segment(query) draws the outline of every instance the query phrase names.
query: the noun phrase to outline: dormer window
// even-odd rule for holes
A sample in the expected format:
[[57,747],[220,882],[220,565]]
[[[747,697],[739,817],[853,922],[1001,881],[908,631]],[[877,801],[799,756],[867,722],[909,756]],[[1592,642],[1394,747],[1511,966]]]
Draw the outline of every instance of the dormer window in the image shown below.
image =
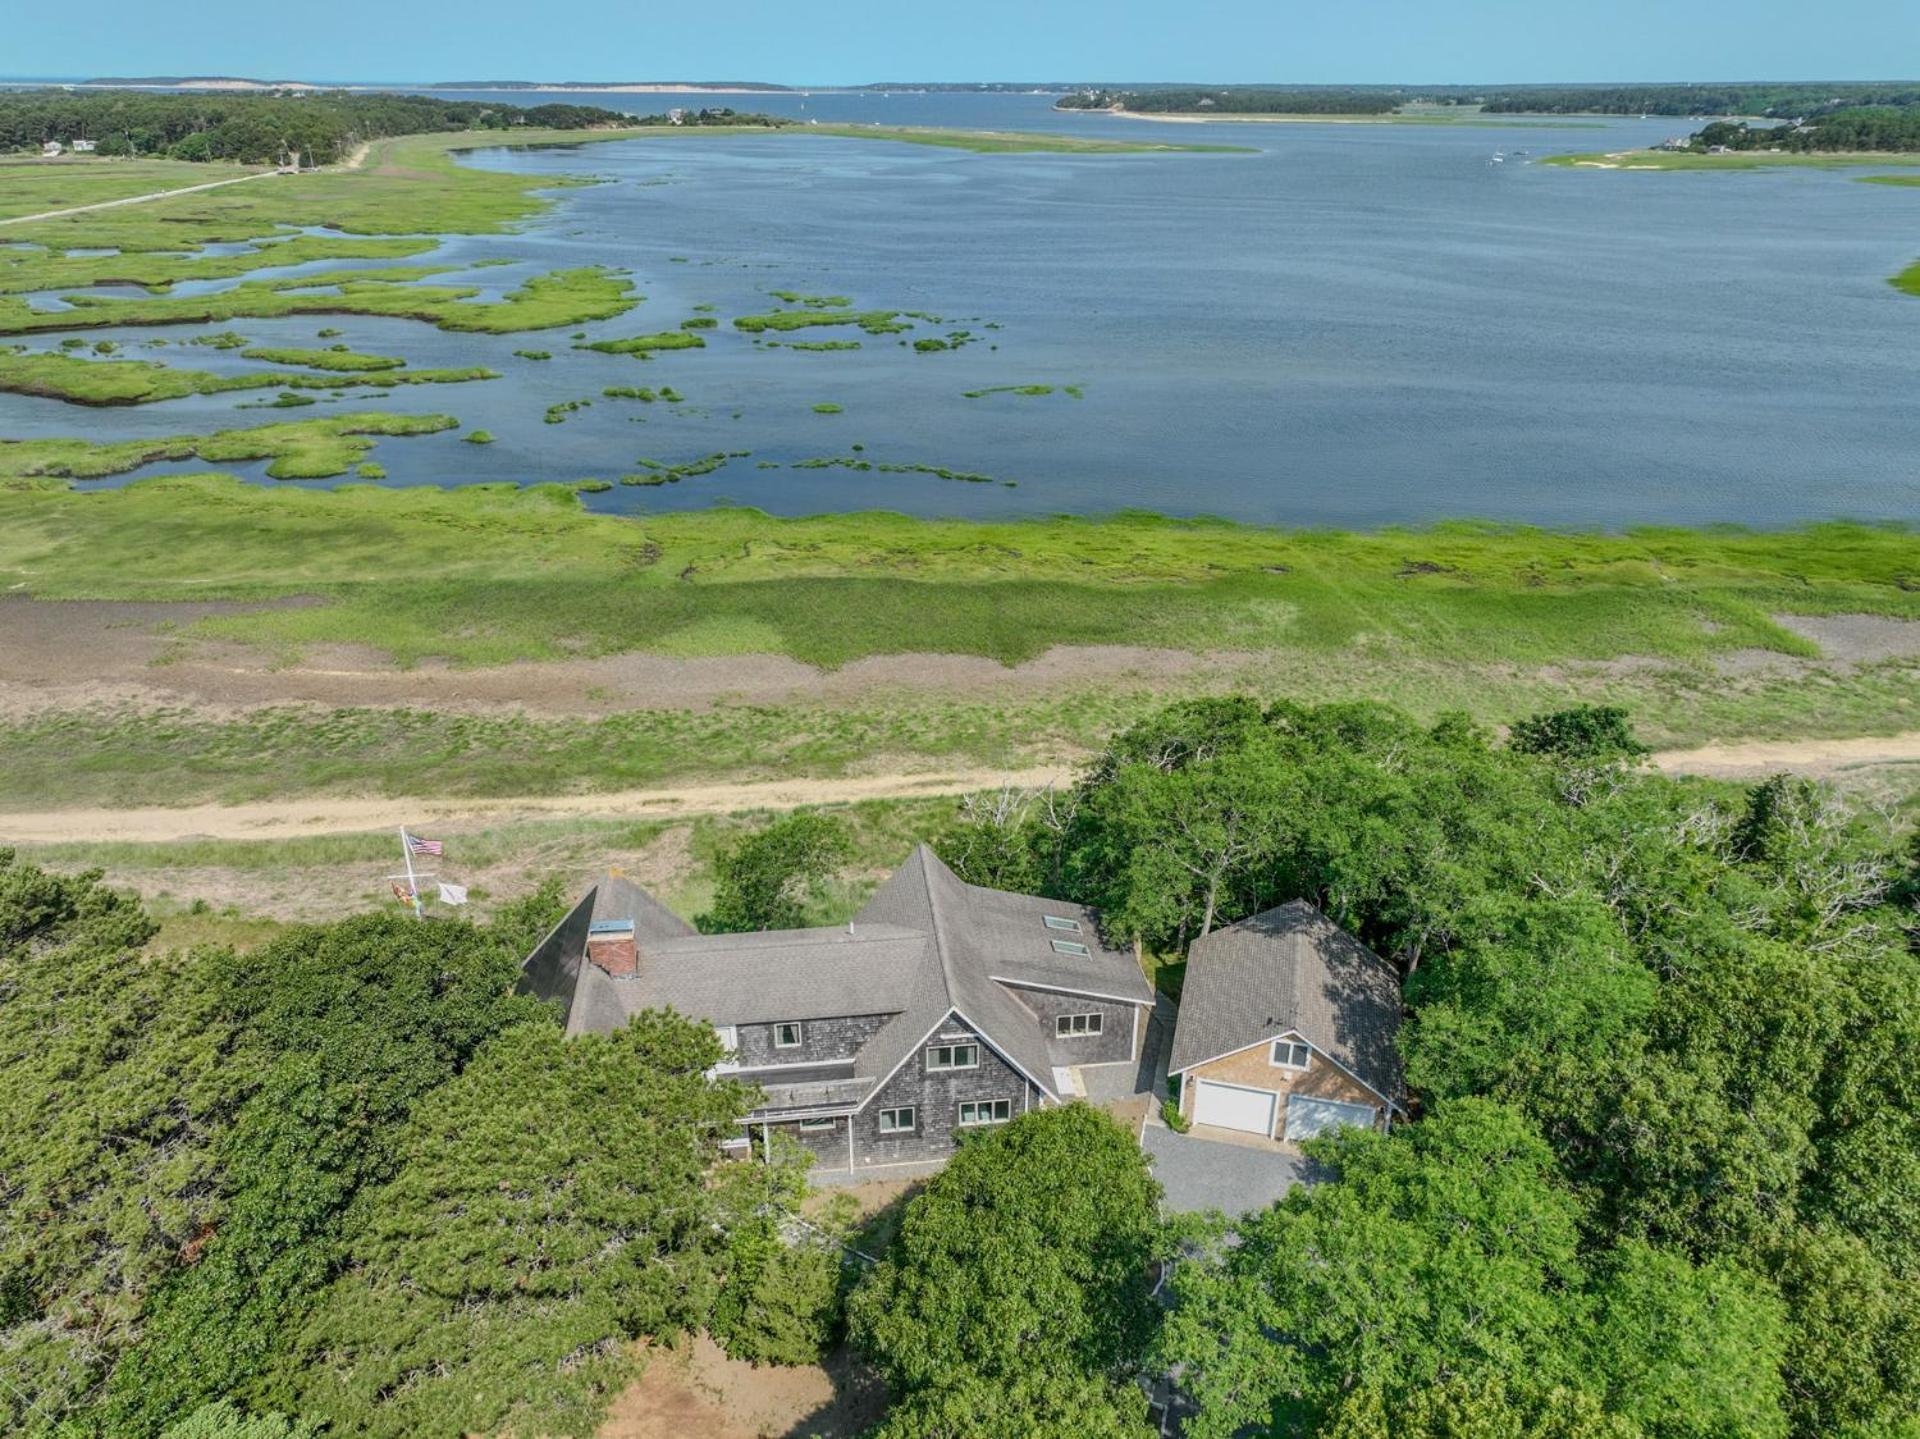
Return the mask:
[[1088,946],[1082,943],[1058,939],[1050,941],[1052,950],[1060,954],[1081,957],[1087,957],[1091,954]]
[[1281,1039],[1273,1042],[1270,1059],[1272,1066],[1305,1071],[1309,1066],[1311,1051],[1307,1044],[1301,1041]]
[[773,1041],[775,1049],[793,1049],[801,1047],[803,1042],[803,1028],[800,1022],[778,1022],[773,1027]]
[[1074,919],[1056,915],[1048,914],[1042,917],[1044,925],[1050,929],[1078,933],[1082,931],[1081,923]]

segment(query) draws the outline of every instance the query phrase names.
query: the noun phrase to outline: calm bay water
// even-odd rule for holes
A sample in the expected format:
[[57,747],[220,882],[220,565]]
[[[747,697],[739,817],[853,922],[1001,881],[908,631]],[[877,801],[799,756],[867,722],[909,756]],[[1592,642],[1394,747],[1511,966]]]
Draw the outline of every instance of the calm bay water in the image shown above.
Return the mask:
[[[1046,96],[780,95],[714,101],[831,121],[964,125],[1250,144],[1257,155],[999,156],[832,138],[691,136],[555,150],[478,152],[469,162],[495,170],[603,176],[517,235],[450,239],[436,261],[514,260],[469,277],[494,293],[541,269],[601,262],[630,269],[647,301],[625,317],[584,327],[596,339],[672,328],[707,304],[722,322],[705,349],[640,360],[570,350],[568,332],[498,337],[452,335],[404,321],[313,318],[232,325],[260,343],[307,343],[327,324],[357,349],[405,355],[414,367],[488,363],[509,377],[486,385],[422,387],[310,409],[235,414],[232,395],[105,412],[0,396],[0,433],[122,438],[318,415],[340,407],[446,411],[498,437],[484,449],[449,435],[383,442],[375,454],[395,484],[619,477],[644,457],[676,463],[724,449],[751,455],[676,486],[615,489],[588,502],[609,509],[703,506],[725,498],[787,513],[875,507],[948,515],[1107,511],[1129,506],[1294,524],[1365,525],[1467,515],[1577,526],[1920,515],[1920,305],[1885,282],[1920,252],[1920,191],[1856,184],[1841,172],[1658,174],[1563,169],[1530,163],[1543,154],[1644,144],[1676,129],[1673,120],[1503,129],[1344,125],[1177,126],[1054,113]],[[861,307],[930,311],[982,338],[953,353],[918,354],[887,337],[821,329],[791,338],[860,337],[857,353],[758,349],[726,324],[783,289],[850,296]],[[861,458],[988,474],[993,484],[789,466],[796,460],[856,454]],[[680,408],[602,398],[606,385],[671,385],[688,398]],[[1081,387],[1082,397],[963,396],[966,390],[1034,384]],[[248,369],[219,351],[167,351],[175,363]],[[605,102],[655,111],[684,97],[620,96]],[[551,426],[547,406],[590,397],[594,404]]]

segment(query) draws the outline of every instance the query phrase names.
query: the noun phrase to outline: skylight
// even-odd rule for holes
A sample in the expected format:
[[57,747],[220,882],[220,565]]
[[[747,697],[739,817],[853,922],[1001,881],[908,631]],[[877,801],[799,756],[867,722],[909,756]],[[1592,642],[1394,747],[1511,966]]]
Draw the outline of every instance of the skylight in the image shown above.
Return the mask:
[[1090,950],[1086,944],[1059,939],[1055,939],[1051,941],[1051,948],[1058,953],[1085,957],[1090,955]]
[[1074,919],[1056,915],[1048,914],[1043,916],[1043,921],[1046,927],[1050,929],[1080,933],[1082,927],[1078,921]]

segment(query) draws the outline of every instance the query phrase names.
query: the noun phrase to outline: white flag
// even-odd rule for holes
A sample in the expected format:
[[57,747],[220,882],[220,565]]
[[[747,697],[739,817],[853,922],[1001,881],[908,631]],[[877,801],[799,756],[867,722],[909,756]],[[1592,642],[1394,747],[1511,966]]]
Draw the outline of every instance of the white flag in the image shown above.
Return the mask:
[[439,882],[438,891],[440,901],[449,905],[463,905],[467,903],[467,888],[461,885],[444,882]]

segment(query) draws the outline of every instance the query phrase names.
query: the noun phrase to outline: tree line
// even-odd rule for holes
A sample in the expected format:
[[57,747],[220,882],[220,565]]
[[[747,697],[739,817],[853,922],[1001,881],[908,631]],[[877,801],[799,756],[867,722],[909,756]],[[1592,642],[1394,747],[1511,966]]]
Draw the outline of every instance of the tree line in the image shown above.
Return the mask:
[[[1500,739],[1461,716],[1424,724],[1379,705],[1300,706],[1236,698],[1180,703],[1116,736],[1071,790],[965,804],[936,845],[966,879],[1096,905],[1113,940],[1140,938],[1172,991],[1193,938],[1286,899],[1307,898],[1398,966],[1408,1006],[1400,1041],[1415,1117],[1389,1135],[1348,1132],[1311,1143],[1320,1180],[1245,1218],[1161,1218],[1158,1185],[1130,1132],[1086,1105],[1039,1111],[972,1139],[911,1203],[871,1265],[798,1222],[801,1163],[724,1164],[714,1148],[753,1096],[711,1069],[720,1051],[708,1027],[650,1013],[619,1033],[566,1040],[547,1013],[511,994],[516,963],[561,908],[552,886],[481,924],[375,915],[289,929],[255,952],[154,950],[148,915],[100,883],[0,856],[0,1390],[8,1433],[274,1439],[310,1434],[590,1433],[635,1365],[631,1343],[706,1328],[741,1359],[802,1363],[845,1336],[884,1377],[893,1407],[872,1439],[1149,1439],[1149,1396],[1175,1374],[1194,1439],[1250,1432],[1300,1439],[1920,1439],[1920,955],[1920,852],[1840,810],[1820,788],[1781,776],[1749,787],[1643,773],[1628,717],[1605,708],[1533,716]],[[800,815],[746,837],[723,858],[708,930],[789,925],[812,913],[846,851],[829,816]]]
[[1458,86],[1191,87],[1083,88],[1060,97],[1055,107],[1065,109],[1108,109],[1117,106],[1140,113],[1175,113],[1202,110],[1255,114],[1386,114],[1408,104],[1445,107],[1476,107],[1488,113],[1711,115],[1806,118],[1864,106],[1904,107],[1920,104],[1920,84],[1905,82],[1888,84],[1824,83],[1691,85],[1687,84],[1480,87]]
[[350,92],[283,92],[271,94],[160,94],[130,91],[0,90],[0,151],[38,150],[48,141],[92,140],[99,154],[272,164],[293,152],[321,165],[337,161],[367,140],[418,133],[527,127],[583,129],[632,123],[618,111],[562,103],[523,107],[409,95]]
[[1920,150],[1920,101],[1906,108],[1880,107],[1839,110],[1803,123],[1756,127],[1744,122],[1722,121],[1709,124],[1690,137],[1687,148],[1699,152],[1726,149],[1735,151],[1780,150],[1791,152],[1910,152]]

